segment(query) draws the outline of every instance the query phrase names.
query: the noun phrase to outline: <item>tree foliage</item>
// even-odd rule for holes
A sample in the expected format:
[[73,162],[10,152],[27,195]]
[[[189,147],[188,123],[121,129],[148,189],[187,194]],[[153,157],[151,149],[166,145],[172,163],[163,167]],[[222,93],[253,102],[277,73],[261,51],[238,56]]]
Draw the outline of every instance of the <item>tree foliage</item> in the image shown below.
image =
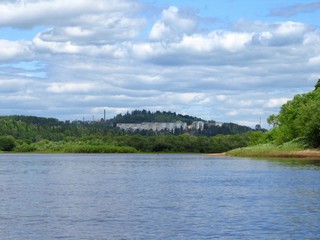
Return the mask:
[[16,146],[15,139],[11,136],[1,136],[0,139],[0,151],[12,151],[15,147]]
[[111,121],[113,124],[120,123],[131,123],[152,122],[173,122],[180,121],[188,123],[186,124],[190,124],[194,121],[199,121],[202,119],[195,117],[193,117],[188,115],[176,114],[175,112],[165,111],[161,112],[159,111],[153,112],[145,110],[135,110],[130,113],[130,111],[123,115],[121,114],[116,115]]
[[4,116],[0,117],[0,136],[5,136],[0,138],[0,150],[7,151],[15,150],[17,152],[71,152],[90,153],[94,152],[101,153],[118,152],[116,153],[133,152],[185,152],[200,153],[223,152],[238,147],[242,147],[248,145],[250,141],[250,137],[252,129],[250,128],[231,123],[226,123],[217,125],[214,121],[206,122],[205,127],[202,131],[194,129],[189,130],[177,129],[175,132],[163,131],[156,132],[151,130],[133,131],[125,131],[115,127],[114,124],[118,122],[145,122],[149,121],[162,122],[169,122],[182,121],[190,123],[201,119],[194,117],[168,112],[158,112],[153,113],[145,110],[141,111],[137,110],[123,115],[118,115],[114,118],[110,120],[98,122],[67,121],[63,122],[53,118],[46,118],[30,116]]
[[315,90],[319,89],[320,87],[320,80],[319,78],[315,86]]
[[268,122],[274,126],[271,132],[272,139],[277,143],[281,144],[298,138],[303,139],[306,144],[311,147],[320,147],[320,89],[318,85],[320,84],[320,80],[319,80],[314,90],[308,93],[296,95],[293,99],[282,106],[280,111],[278,115],[272,115],[268,118]]

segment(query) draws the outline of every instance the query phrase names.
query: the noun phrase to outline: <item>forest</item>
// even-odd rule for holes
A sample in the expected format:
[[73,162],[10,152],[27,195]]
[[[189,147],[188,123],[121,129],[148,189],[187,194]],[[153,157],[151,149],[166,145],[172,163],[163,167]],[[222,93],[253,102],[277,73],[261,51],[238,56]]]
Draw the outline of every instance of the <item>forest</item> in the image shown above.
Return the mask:
[[256,131],[248,127],[242,126],[232,123],[227,123],[217,126],[214,121],[205,122],[205,128],[201,131],[192,129],[184,131],[178,129],[173,132],[162,130],[164,131],[155,132],[151,130],[131,131],[125,131],[116,127],[117,123],[160,122],[167,122],[182,121],[190,124],[194,121],[198,121],[202,119],[186,115],[183,115],[170,112],[162,112],[158,111],[153,113],[145,110],[135,110],[130,113],[120,114],[111,119],[93,122],[75,121],[60,121],[54,118],[47,118],[31,116],[4,116],[0,117],[0,151],[28,152],[50,152],[73,153],[110,153],[163,152],[178,153],[176,152],[193,153],[215,153],[227,151],[235,148],[247,146],[252,141],[252,137]]
[[[231,123],[218,124],[214,121],[205,121],[200,118],[168,112],[137,110],[117,115],[111,119],[94,122],[74,121],[60,121],[54,118],[47,118],[32,116],[0,116],[0,151],[25,152],[38,152],[49,153],[53,152],[64,153],[148,153],[155,152],[178,153],[219,153],[228,151],[233,149],[270,144],[274,146],[287,146],[292,143],[302,149],[320,147],[320,78],[311,92],[297,95],[282,106],[278,114],[269,116],[268,123],[273,126],[268,132],[257,125],[255,129]],[[151,130],[129,131],[122,130],[116,127],[116,123],[163,122],[173,122],[182,121],[190,124],[194,121],[204,121],[205,125],[203,130],[188,129],[171,132],[165,130],[157,132]]]

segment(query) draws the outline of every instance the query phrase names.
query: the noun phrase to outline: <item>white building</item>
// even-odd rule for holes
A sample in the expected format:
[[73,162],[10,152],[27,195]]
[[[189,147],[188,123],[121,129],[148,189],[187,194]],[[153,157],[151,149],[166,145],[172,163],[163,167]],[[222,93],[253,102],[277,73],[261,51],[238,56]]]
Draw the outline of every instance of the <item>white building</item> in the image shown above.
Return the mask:
[[117,123],[117,125],[115,125],[121,129],[128,131],[128,130],[132,131],[139,130],[145,130],[160,131],[165,130],[169,131],[173,131],[178,128],[179,129],[186,130],[187,128],[187,124],[184,122],[179,121],[175,122],[153,122],[133,123]]
[[217,126],[222,127],[224,123],[222,122],[215,122],[215,126]]
[[197,121],[193,122],[191,126],[193,130],[194,129],[202,131],[204,130],[204,122],[202,121]]

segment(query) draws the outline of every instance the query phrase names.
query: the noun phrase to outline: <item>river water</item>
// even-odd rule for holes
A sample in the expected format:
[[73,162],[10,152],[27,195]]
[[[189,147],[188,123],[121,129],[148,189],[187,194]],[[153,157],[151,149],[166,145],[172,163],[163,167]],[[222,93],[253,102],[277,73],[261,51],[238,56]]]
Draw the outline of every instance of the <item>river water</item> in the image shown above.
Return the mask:
[[320,239],[320,162],[286,160],[282,161],[258,160],[242,158],[214,157],[198,155],[62,155],[29,154],[12,155],[2,154],[0,158],[0,240],[92,239],[198,239]]

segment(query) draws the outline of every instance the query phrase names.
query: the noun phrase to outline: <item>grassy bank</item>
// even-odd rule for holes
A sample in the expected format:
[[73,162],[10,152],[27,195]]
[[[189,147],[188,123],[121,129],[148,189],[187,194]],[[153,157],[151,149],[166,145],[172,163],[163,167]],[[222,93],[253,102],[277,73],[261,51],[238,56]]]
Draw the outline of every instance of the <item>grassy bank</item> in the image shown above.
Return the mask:
[[129,146],[114,146],[116,145],[98,143],[98,144],[79,142],[53,142],[45,140],[36,143],[28,144],[22,144],[17,146],[12,152],[23,153],[31,152],[38,153],[135,153],[139,152],[134,148]]
[[263,144],[249,147],[235,149],[227,152],[226,155],[230,156],[243,157],[251,157],[260,158],[264,157],[271,158],[297,158],[320,159],[320,150],[314,149],[305,149],[302,145],[298,143],[294,143],[290,142],[291,143],[286,143],[282,145],[267,144]]

